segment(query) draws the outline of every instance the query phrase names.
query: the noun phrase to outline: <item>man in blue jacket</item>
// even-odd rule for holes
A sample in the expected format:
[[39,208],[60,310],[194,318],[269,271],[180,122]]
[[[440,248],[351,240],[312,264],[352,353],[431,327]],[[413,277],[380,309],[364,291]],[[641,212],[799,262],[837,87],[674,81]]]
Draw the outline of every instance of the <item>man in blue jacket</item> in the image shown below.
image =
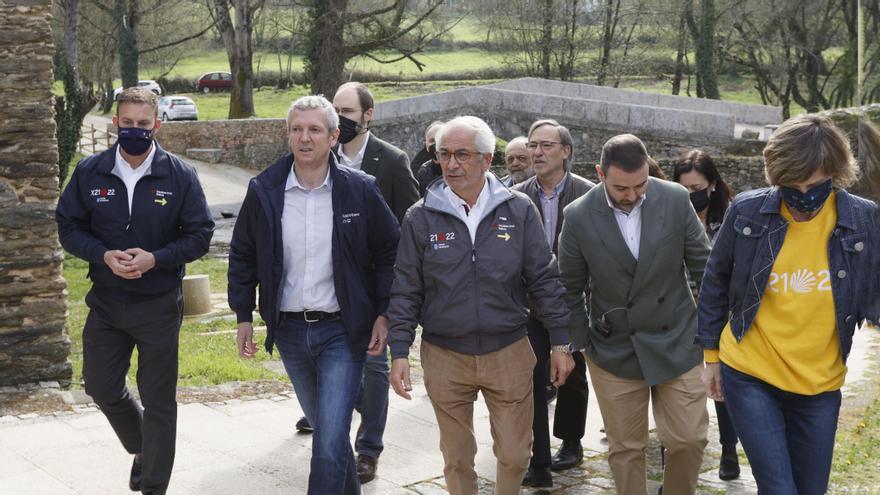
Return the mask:
[[253,341],[252,313],[256,306],[255,291],[259,285],[259,311],[267,327],[266,348],[270,353],[276,345],[301,405],[314,433],[308,493],[323,494],[360,493],[360,487],[349,437],[352,413],[367,353],[375,357],[385,352],[387,333],[387,309],[399,234],[398,222],[386,204],[374,178],[351,168],[338,166],[331,150],[338,138],[338,117],[330,102],[320,96],[306,96],[294,101],[288,115],[288,140],[292,154],[282,158],[251,181],[230,244],[228,296],[230,307],[236,312],[238,321],[237,345],[240,356],[251,357],[258,351]]
[[[120,139],[112,148],[80,161],[59,201],[56,212],[60,240],[65,250],[89,262],[89,277],[94,283],[85,300],[90,310],[83,331],[83,376],[86,391],[105,415],[128,453],[135,454],[129,483],[132,490],[151,494],[166,493],[175,455],[178,337],[183,311],[181,285],[185,264],[207,254],[214,226],[196,171],[177,157],[164,151],[152,138],[161,125],[157,118],[158,98],[150,91],[131,87],[121,93],[113,121]],[[125,383],[133,347],[138,347],[137,385],[143,407],[130,395]]]

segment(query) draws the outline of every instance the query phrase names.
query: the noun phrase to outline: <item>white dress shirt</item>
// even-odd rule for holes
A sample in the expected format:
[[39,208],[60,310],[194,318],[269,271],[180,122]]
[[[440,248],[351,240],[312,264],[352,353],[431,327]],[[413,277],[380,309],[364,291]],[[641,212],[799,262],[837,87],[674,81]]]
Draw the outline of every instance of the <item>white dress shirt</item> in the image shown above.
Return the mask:
[[301,186],[294,171],[295,164],[291,168],[285,188],[284,203],[281,220],[282,230],[283,270],[280,311],[297,312],[308,310],[335,312],[340,309],[336,295],[333,278],[332,253],[333,209],[331,193],[332,183],[329,170],[321,186],[310,190]]
[[478,226],[483,217],[485,207],[489,200],[489,188],[486,182],[484,182],[482,189],[474,205],[471,207],[447,185],[444,190],[448,199],[455,209],[459,217],[464,221],[467,226],[472,243],[475,244],[475,237]]
[[121,179],[126,187],[129,210],[129,216],[132,211],[133,196],[136,184],[141,178],[150,173],[152,163],[155,153],[156,146],[151,144],[150,150],[145,160],[137,168],[133,168],[123,157],[120,152],[119,146],[116,150],[114,169],[112,169],[112,173]]
[[622,235],[631,253],[637,261],[639,258],[641,229],[641,209],[646,195],[642,195],[630,213],[628,213],[614,206],[606,189],[605,190],[606,199],[610,208],[612,208],[618,225]]
[[338,150],[338,160],[339,164],[358,170],[362,169],[362,163],[367,145],[371,136],[368,130],[366,134],[367,138],[359,151],[354,158],[349,158],[344,151],[344,146],[340,143]]

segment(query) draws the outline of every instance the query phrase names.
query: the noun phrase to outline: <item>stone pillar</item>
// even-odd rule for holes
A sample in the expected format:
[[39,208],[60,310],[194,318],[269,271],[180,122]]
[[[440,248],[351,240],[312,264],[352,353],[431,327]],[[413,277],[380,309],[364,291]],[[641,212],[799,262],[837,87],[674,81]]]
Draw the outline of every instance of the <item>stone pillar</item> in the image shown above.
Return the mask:
[[72,372],[69,360],[70,342],[65,332],[66,306],[66,284],[62,276],[63,253],[58,242],[54,211],[59,191],[52,86],[53,43],[50,22],[51,0],[0,0],[0,386],[55,380],[65,386],[69,384]]

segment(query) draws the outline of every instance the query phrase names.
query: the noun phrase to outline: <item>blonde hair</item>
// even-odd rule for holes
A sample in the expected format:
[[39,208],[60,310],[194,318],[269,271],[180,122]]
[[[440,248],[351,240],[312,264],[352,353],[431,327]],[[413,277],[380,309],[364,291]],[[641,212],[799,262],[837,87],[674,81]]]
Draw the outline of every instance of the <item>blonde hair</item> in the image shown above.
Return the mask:
[[771,185],[791,186],[809,179],[817,170],[821,170],[830,176],[835,186],[845,188],[855,183],[858,177],[858,167],[854,158],[846,134],[826,117],[815,115],[801,115],[785,121],[772,136],[763,151],[766,181]]
[[117,115],[119,114],[119,110],[123,103],[144,104],[151,105],[156,115],[158,114],[158,96],[151,91],[140,87],[130,87],[125,89],[121,92],[117,101]]

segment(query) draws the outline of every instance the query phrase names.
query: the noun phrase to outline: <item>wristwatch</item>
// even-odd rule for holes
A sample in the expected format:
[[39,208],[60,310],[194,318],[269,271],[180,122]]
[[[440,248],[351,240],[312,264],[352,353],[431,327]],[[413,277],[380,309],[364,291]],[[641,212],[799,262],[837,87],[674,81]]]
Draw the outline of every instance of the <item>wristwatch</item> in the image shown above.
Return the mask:
[[553,352],[570,353],[570,345],[568,344],[561,344],[559,345],[551,345],[551,351]]

